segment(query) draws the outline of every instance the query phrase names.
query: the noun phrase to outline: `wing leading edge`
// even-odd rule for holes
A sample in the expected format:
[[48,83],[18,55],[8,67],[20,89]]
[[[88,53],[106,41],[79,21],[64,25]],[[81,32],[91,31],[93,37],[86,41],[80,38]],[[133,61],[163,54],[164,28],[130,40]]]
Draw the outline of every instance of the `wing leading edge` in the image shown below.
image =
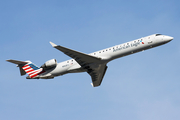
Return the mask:
[[107,68],[106,64],[102,64],[101,58],[96,58],[98,57],[93,56],[83,53],[67,48],[66,48],[62,46],[57,45],[51,42],[49,43],[55,48],[59,50],[70,57],[76,60],[77,63],[81,65],[82,68],[86,69],[88,74],[90,75],[92,79],[92,83],[93,87],[96,87],[100,85],[102,81],[104,76],[107,69]]

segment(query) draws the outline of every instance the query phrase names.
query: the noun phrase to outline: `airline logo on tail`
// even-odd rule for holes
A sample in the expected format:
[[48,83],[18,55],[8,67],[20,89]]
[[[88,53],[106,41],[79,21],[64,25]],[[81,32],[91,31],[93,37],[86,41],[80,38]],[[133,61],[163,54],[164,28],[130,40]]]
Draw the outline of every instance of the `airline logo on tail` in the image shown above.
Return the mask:
[[31,78],[35,77],[40,74],[44,72],[42,68],[38,68],[38,67],[31,63],[32,64],[27,64],[21,68],[31,77],[29,78]]

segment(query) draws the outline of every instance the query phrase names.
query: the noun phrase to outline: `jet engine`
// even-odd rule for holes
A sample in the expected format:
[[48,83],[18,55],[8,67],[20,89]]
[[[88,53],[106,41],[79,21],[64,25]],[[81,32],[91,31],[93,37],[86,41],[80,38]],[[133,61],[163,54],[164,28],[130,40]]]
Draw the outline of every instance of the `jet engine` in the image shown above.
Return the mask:
[[44,63],[41,67],[41,68],[46,69],[50,69],[54,67],[56,67],[57,63],[56,59],[52,59]]

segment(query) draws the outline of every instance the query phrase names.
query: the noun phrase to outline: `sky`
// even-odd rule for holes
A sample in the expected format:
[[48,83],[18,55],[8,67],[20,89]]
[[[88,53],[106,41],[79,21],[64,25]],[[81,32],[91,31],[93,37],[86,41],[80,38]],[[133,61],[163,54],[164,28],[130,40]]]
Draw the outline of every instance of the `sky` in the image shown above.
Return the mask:
[[[179,74],[180,68],[180,13],[179,0],[108,0],[42,0],[33,0],[29,1],[25,0],[8,0],[4,1],[0,1],[0,65],[1,80],[0,78],[0,120],[60,120],[107,120],[111,119],[116,120],[170,120],[180,120],[180,78]],[[130,41],[156,33],[172,36],[174,40],[164,45],[148,50],[111,61],[108,65],[108,69],[102,82],[101,86],[93,88],[91,85],[91,77],[86,73],[69,74],[61,76],[48,80],[27,80],[26,76],[21,76],[18,68],[14,64],[4,61],[8,59],[23,60],[21,61],[30,60],[37,65],[40,66],[50,59],[55,59],[59,62],[72,59],[52,47],[49,43],[51,41],[57,44],[85,53],[89,53]]]

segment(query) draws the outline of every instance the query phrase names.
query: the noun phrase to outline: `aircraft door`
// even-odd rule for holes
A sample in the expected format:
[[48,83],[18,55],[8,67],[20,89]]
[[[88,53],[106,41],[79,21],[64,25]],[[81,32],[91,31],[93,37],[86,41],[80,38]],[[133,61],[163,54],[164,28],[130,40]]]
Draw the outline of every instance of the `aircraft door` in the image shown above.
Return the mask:
[[152,44],[153,43],[153,39],[152,36],[149,36],[146,38],[148,42],[148,44]]

